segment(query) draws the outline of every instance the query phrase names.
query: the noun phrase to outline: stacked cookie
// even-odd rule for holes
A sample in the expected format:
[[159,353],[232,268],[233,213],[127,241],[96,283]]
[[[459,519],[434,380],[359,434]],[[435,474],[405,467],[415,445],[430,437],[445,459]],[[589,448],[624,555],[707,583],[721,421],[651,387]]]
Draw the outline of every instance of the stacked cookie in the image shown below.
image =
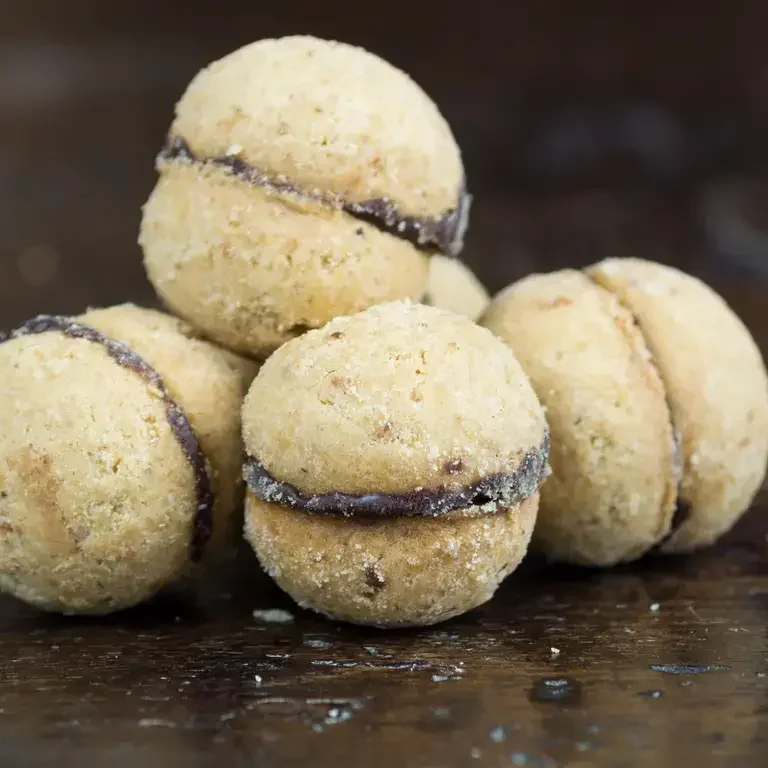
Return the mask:
[[159,157],[160,180],[144,210],[140,239],[149,277],[167,304],[215,341],[252,356],[264,358],[284,342],[334,318],[397,299],[421,299],[427,286],[430,252],[455,255],[461,250],[469,206],[460,153],[449,127],[433,103],[407,75],[360,48],[303,37],[256,42],[205,68],[193,81],[178,104],[165,149]]
[[[470,202],[458,147],[438,109],[407,75],[361,49],[304,37],[259,41],[201,71],[183,96],[158,163],[160,179],[144,210],[140,236],[149,277],[168,306],[189,322],[130,306],[88,312],[79,318],[40,316],[2,337],[0,348],[5,435],[0,460],[0,587],[44,609],[101,614],[135,604],[188,573],[191,565],[223,550],[241,525],[243,447],[239,412],[247,389],[262,360],[287,341],[340,316],[399,299],[420,300],[429,286],[432,304],[458,301],[449,279],[430,280],[430,256],[455,257],[461,249]],[[348,592],[324,601],[305,592],[298,571],[280,581],[300,599],[341,616],[389,624],[437,619],[484,601],[524,554],[535,517],[538,485],[546,472],[545,422],[535,396],[511,353],[487,332],[445,313],[394,302],[385,317],[360,315],[360,333],[330,340],[327,365],[313,377],[294,376],[289,386],[269,378],[278,357],[249,397],[248,434],[275,440],[271,450],[257,440],[250,448],[249,536],[273,572],[279,571],[279,541],[265,532],[285,512],[283,548],[291,541],[289,527],[345,521],[329,559],[361,519],[377,518],[381,533],[367,526],[362,589],[388,595],[362,607],[355,602],[352,575]],[[426,354],[442,356],[449,342],[453,356],[495,355],[510,387],[493,393],[502,408],[519,408],[531,422],[491,445],[483,436],[483,413],[470,421],[455,402],[455,424],[439,423],[432,386],[436,362],[420,362]],[[420,571],[396,554],[401,529],[416,525],[424,539],[441,540],[447,559],[443,608],[427,605],[427,584],[395,587],[397,571]],[[340,382],[347,399],[357,385],[368,397],[323,433],[325,415],[313,387],[324,377]],[[305,405],[303,470],[312,472],[306,485],[289,470],[299,457],[283,449],[295,411],[285,411],[290,392]],[[387,406],[391,394],[372,386],[381,366],[394,365],[411,394]],[[371,342],[368,378],[337,375],[329,365],[345,366]],[[287,480],[307,510],[274,504],[274,487]],[[347,436],[338,457],[348,477],[324,476],[323,458]],[[430,471],[417,462],[407,477],[382,479],[428,448]],[[469,282],[467,311],[479,314],[482,289]],[[311,333],[281,354],[303,358]],[[371,477],[364,473],[385,454],[395,463]],[[269,496],[256,470],[275,472]],[[313,493],[326,501],[322,517],[315,517]],[[426,326],[433,330],[435,348],[419,337]],[[269,415],[273,432],[253,425]],[[347,506],[338,515],[333,503],[339,493]],[[464,397],[481,396],[467,379]],[[370,426],[369,443],[353,443]],[[389,407],[392,422],[375,415]]]
[[241,509],[245,478],[245,535],[268,573],[302,605],[339,619],[380,627],[440,622],[484,603],[523,558],[531,538],[553,558],[606,566],[653,550],[680,551],[711,543],[745,510],[763,478],[768,450],[768,398],[764,365],[747,332],[721,300],[692,278],[647,262],[608,262],[587,271],[531,277],[491,301],[483,286],[459,261],[470,205],[459,148],[438,109],[407,75],[362,49],[303,36],[255,42],[202,70],[183,95],[158,162],[159,180],[144,209],[140,237],[148,276],[167,306],[185,320],[127,305],[75,317],[41,316],[0,337],[0,399],[5,430],[0,450],[0,587],[40,608],[68,613],[104,613],[134,605],[220,556],[243,527]]

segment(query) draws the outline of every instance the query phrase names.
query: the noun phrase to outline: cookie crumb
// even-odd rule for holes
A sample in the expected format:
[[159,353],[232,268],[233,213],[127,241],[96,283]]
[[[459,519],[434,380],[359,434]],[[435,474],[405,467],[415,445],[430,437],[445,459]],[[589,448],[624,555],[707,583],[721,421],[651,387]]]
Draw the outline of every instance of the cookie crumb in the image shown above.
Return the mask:
[[490,740],[495,743],[500,743],[505,741],[507,737],[507,733],[506,729],[502,726],[497,726],[492,728],[489,734]]
[[267,623],[273,623],[284,624],[294,622],[294,616],[287,611],[280,609],[258,609],[253,611],[253,617],[257,620]]

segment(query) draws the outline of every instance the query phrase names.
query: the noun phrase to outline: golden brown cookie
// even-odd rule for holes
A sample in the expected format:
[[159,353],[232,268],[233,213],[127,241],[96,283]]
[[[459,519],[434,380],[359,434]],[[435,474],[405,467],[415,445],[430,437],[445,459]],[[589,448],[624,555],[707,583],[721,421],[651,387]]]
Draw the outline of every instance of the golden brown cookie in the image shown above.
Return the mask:
[[683,466],[678,502],[680,512],[676,529],[663,546],[664,552],[689,551],[710,544],[731,527],[750,505],[765,476],[768,453],[768,379],[762,357],[748,330],[720,296],[704,283],[673,268],[637,259],[609,259],[590,268],[587,273],[598,283],[614,293],[632,313],[650,349],[665,386],[674,426],[680,435]]
[[238,498],[240,406],[249,375],[213,346],[193,338],[187,325],[159,313],[127,305],[85,313],[80,319],[42,315],[0,339],[0,415],[4,428],[0,452],[0,588],[44,609],[69,613],[105,613],[134,605],[187,573],[191,562],[200,561],[213,530],[230,531]]
[[530,276],[512,285],[496,297],[481,322],[511,346],[530,379],[546,411],[552,439],[551,460],[553,475],[542,489],[539,520],[534,536],[536,545],[555,559],[587,564],[610,565],[636,558],[661,541],[669,531],[676,498],[675,446],[664,389],[644,341],[628,313],[613,296],[579,272],[568,270],[547,275]]
[[424,300],[426,304],[467,316],[472,320],[477,320],[487,307],[490,297],[484,286],[467,265],[457,259],[440,255],[435,255],[431,257],[428,285]]
[[428,624],[447,619],[485,602],[524,555],[535,519],[539,486],[547,472],[548,435],[541,407],[514,355],[488,332],[463,317],[426,306],[395,302],[342,318],[281,347],[263,366],[243,405],[243,426],[247,455],[246,535],[268,573],[301,604],[333,617],[376,626]]
[[160,180],[145,207],[140,238],[149,277],[165,301],[207,335],[232,349],[263,358],[280,344],[339,315],[353,313],[377,303],[404,298],[420,299],[426,289],[429,253],[439,251],[454,255],[461,249],[469,206],[460,154],[447,123],[423,91],[403,72],[360,48],[307,36],[255,42],[210,65],[195,77],[178,104],[166,147],[159,158]]
[[607,565],[636,558],[655,548],[675,552],[709,544],[730,527],[747,507],[764,477],[768,447],[768,389],[764,365],[748,332],[723,301],[699,281],[662,265],[631,259],[613,259],[580,272],[570,270],[526,278],[497,295],[480,322],[513,347],[545,408],[552,433],[552,477],[543,489],[534,543],[552,558],[584,564]]

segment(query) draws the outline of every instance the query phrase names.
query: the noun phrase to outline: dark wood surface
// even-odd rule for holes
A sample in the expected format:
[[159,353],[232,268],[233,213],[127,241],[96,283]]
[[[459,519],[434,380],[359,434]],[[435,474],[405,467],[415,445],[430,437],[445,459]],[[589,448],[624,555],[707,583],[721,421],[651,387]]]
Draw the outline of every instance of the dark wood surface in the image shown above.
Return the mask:
[[[139,211],[154,182],[152,162],[186,81],[206,62],[256,38],[304,31],[366,45],[411,72],[433,95],[457,132],[476,202],[465,257],[494,291],[527,272],[588,263],[607,255],[638,254],[676,264],[712,281],[730,300],[768,353],[768,47],[768,6],[760,0],[710,4],[683,0],[475,2],[469,14],[455,14],[444,4],[392,1],[372,19],[354,2],[332,4],[178,0],[0,1],[0,327],[9,327],[38,312],[70,312],[125,300],[154,304],[136,243]],[[445,625],[420,631],[378,632],[342,626],[298,610],[262,573],[244,546],[236,565],[198,591],[164,596],[149,605],[105,619],[69,619],[42,614],[0,597],[0,766],[379,766],[410,768],[461,766],[765,766],[768,757],[768,495],[754,509],[719,546],[691,557],[653,558],[608,572],[548,567],[530,557],[488,606]],[[259,622],[253,610],[288,609],[295,619],[286,625]]]

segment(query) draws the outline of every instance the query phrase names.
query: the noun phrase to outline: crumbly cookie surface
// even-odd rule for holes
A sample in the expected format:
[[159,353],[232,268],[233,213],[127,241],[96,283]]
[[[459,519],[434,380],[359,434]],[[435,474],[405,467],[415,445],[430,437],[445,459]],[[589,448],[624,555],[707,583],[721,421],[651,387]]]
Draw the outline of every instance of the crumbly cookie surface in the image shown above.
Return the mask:
[[337,316],[356,313],[378,303],[422,297],[427,284],[429,251],[441,250],[452,255],[461,250],[469,208],[460,153],[449,128],[435,105],[408,76],[374,55],[349,45],[305,37],[290,37],[251,44],[208,66],[193,80],[177,106],[167,145],[158,163],[160,179],[144,209],[139,240],[149,278],[165,302],[214,341],[261,360],[286,341]]
[[243,499],[241,468],[243,456],[240,411],[245,394],[258,369],[255,365],[198,338],[196,332],[183,321],[161,312],[125,304],[104,309],[92,309],[80,317],[83,322],[126,344],[149,362],[162,378],[165,385],[188,419],[199,441],[208,464],[215,493],[212,549],[230,545],[243,519],[238,511]]
[[427,284],[429,257],[406,241],[393,237],[338,210],[291,196],[273,194],[241,182],[222,169],[175,162],[165,169],[144,210],[140,237],[148,275],[165,302],[216,341],[242,353],[264,357],[285,342],[311,328],[320,327],[337,315],[352,314],[378,303],[407,298],[420,299]]
[[455,258],[434,254],[430,260],[428,282],[424,300],[429,305],[467,316],[472,320],[477,320],[488,306],[490,297],[485,287],[467,265]]
[[764,479],[768,457],[768,379],[762,357],[748,330],[720,296],[702,282],[673,268],[637,259],[611,259],[591,267],[588,274],[612,292],[629,308],[648,344],[668,395],[673,422],[681,437],[683,474],[678,496],[686,514],[678,528],[663,546],[665,551],[686,551],[710,544],[732,526],[750,504]]
[[[700,281],[673,268],[637,259],[608,259],[581,272],[569,271],[526,278],[498,295],[481,321],[513,347],[546,407],[552,431],[552,478],[542,490],[541,511],[534,540],[554,558],[604,565],[635,558],[656,546],[662,551],[686,551],[710,544],[727,531],[748,507],[764,479],[768,454],[768,381],[763,360],[747,329],[719,296]],[[670,435],[675,437],[676,452],[670,451]]]
[[300,604],[337,619],[383,627],[433,624],[457,616],[490,600],[501,581],[518,566],[525,554],[535,522],[538,497],[534,495],[513,508],[478,517],[460,515],[450,519],[406,518],[364,522],[337,517],[322,517],[266,503],[248,493],[246,507],[246,535],[266,571]]
[[[211,346],[189,338],[183,324],[160,313],[127,306],[89,312],[78,320],[106,338],[135,345],[127,351],[153,368],[151,377],[136,370],[133,356],[123,364],[94,336],[75,338],[55,329],[0,342],[1,416],[5,427],[0,456],[0,587],[43,609],[71,613],[105,613],[134,605],[185,574],[203,541],[198,539],[201,511],[200,482],[212,480],[215,491],[214,529],[230,526],[237,493],[240,458],[238,407],[247,375]],[[203,450],[202,464],[196,468],[188,454],[190,434]],[[156,376],[180,410],[171,423],[168,399],[152,380]],[[184,439],[178,430],[181,418],[191,432]]]
[[135,373],[116,364],[101,347],[86,340],[72,339],[53,332],[0,343],[0,417],[4,426],[0,462],[0,587],[26,601],[52,611],[104,613],[137,603],[184,572],[189,559],[196,504],[194,473],[168,422],[165,405]]
[[544,406],[552,434],[551,459],[553,474],[542,489],[539,520],[534,537],[536,545],[555,559],[588,564],[611,565],[636,558],[661,541],[669,531],[675,505],[678,477],[675,442],[665,392],[647,347],[631,316],[615,297],[578,272],[569,270],[547,275],[531,276],[512,285],[496,298],[481,322],[513,348]]
[[211,157],[233,153],[269,175],[281,175],[303,189],[335,193],[347,201],[359,201],[387,198],[394,200],[410,215],[422,216],[437,215],[456,206],[458,192],[464,181],[460,154],[449,127],[432,100],[404,73],[372,53],[347,44],[303,36],[255,41],[208,66],[193,79],[178,105],[171,133],[182,137],[196,153]]
[[310,494],[338,491],[346,493],[396,493],[434,487],[460,488],[487,476],[515,470],[527,452],[543,445],[547,431],[543,412],[525,374],[511,351],[493,335],[461,316],[421,305],[397,302],[375,307],[351,317],[340,318],[283,346],[264,364],[245,401],[243,415],[246,452],[263,463],[272,476]]
[[488,600],[502,579],[518,565],[527,548],[538,508],[538,490],[548,471],[548,432],[541,407],[516,358],[503,343],[465,317],[424,305],[395,302],[335,321],[280,348],[263,366],[244,403],[243,418],[246,450],[249,454],[246,535],[264,567],[299,603],[333,617],[378,626],[431,624],[458,615]]

